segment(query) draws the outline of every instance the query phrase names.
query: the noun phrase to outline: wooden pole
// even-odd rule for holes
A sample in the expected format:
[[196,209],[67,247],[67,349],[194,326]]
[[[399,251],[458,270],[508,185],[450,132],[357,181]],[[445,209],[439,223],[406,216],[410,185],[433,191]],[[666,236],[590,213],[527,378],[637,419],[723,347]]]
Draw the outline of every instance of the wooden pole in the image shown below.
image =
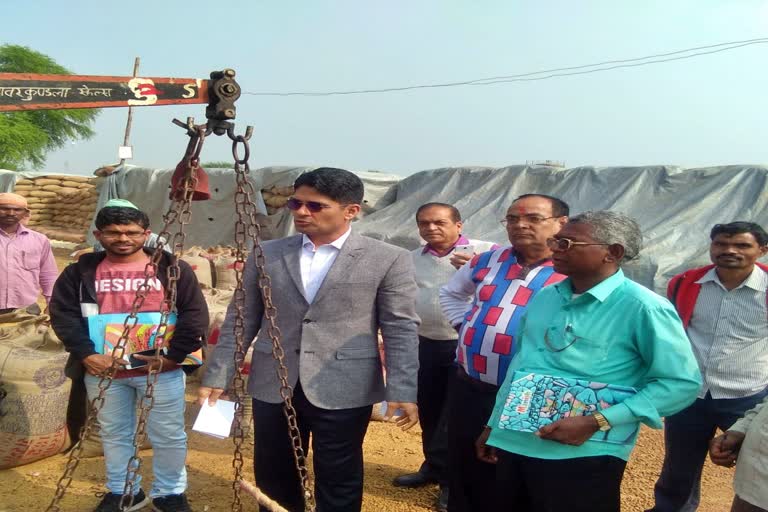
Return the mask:
[[[128,146],[129,142],[131,129],[132,125],[133,111],[132,107],[128,107],[127,123],[126,124],[123,146]],[[139,66],[140,62],[140,57],[136,57],[135,59],[133,71],[132,76],[135,77],[138,75]],[[123,165],[125,162],[125,158],[121,158],[119,164],[119,165]]]
[[239,480],[238,484],[241,490],[254,497],[259,505],[266,508],[271,512],[288,512],[288,511],[261,491],[258,487],[244,480]]

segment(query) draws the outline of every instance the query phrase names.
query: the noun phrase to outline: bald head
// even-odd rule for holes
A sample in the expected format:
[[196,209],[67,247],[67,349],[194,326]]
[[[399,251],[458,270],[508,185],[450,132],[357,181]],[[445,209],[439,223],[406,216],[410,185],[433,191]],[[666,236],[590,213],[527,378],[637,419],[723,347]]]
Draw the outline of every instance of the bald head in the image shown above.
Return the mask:
[[27,199],[22,196],[17,194],[11,193],[0,193],[0,206],[9,206],[18,207],[26,209],[28,208],[28,204]]

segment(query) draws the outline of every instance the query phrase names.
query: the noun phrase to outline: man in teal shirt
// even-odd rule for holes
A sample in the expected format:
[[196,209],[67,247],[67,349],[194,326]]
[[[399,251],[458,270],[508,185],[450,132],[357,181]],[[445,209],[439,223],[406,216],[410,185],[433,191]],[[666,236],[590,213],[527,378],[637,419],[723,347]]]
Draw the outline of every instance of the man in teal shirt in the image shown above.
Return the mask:
[[[477,442],[478,458],[497,463],[497,479],[505,501],[516,511],[614,512],[620,510],[620,486],[626,462],[634,446],[640,422],[661,429],[661,418],[683,409],[695,399],[701,382],[698,367],[677,313],[668,301],[626,278],[620,268],[620,262],[634,258],[641,251],[642,235],[636,222],[620,213],[602,211],[585,213],[571,219],[550,241],[555,269],[569,278],[542,290],[532,300],[518,330],[518,351],[500,388],[489,424]],[[621,402],[598,412],[600,400],[611,401],[611,388],[599,390],[597,400],[584,402],[588,393],[570,395],[571,403],[553,407],[555,418],[537,417],[539,428],[532,432],[500,428],[500,421],[507,426],[509,417],[501,414],[513,382],[531,374],[613,385],[620,396],[623,387],[630,388]],[[530,409],[536,411],[543,409],[534,393]],[[562,413],[570,408],[586,410],[570,416]],[[613,437],[613,442],[595,440]]]

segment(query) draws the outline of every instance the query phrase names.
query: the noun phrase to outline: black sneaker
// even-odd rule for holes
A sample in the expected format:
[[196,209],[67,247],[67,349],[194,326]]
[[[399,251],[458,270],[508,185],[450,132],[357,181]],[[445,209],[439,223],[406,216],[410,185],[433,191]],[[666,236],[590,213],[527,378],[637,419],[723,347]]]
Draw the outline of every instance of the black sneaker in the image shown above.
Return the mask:
[[[102,500],[94,511],[95,512],[121,512],[120,504],[123,496],[122,494],[115,494],[110,492],[103,496]],[[137,493],[133,498],[133,504],[124,511],[126,512],[131,512],[140,510],[150,503],[149,499],[141,489]]]
[[185,494],[177,494],[173,495],[169,495],[152,499],[153,510],[157,512],[193,512],[189,505]]

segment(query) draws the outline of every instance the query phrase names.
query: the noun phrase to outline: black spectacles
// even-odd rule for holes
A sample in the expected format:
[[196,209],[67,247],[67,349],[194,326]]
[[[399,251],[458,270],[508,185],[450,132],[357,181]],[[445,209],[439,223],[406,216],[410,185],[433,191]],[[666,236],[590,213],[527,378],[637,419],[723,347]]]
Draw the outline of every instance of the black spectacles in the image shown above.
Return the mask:
[[101,231],[101,237],[108,239],[118,239],[123,236],[125,236],[130,239],[139,239],[147,233],[144,231],[129,231],[125,232],[115,231]]
[[547,247],[551,250],[555,250],[565,252],[569,250],[574,246],[587,246],[596,245],[607,246],[612,244],[600,243],[590,243],[574,241],[570,239],[566,238],[550,238],[546,240]]
[[289,198],[285,204],[287,208],[294,211],[298,210],[304,205],[310,212],[315,213],[319,212],[326,208],[330,208],[331,206],[323,203],[312,201],[303,201],[293,198]]
[[544,221],[550,219],[558,218],[558,216],[545,217],[541,217],[536,215],[525,215],[521,216],[508,216],[503,219],[499,222],[504,225],[511,225],[518,224],[521,220],[528,224],[535,225],[541,224]]

